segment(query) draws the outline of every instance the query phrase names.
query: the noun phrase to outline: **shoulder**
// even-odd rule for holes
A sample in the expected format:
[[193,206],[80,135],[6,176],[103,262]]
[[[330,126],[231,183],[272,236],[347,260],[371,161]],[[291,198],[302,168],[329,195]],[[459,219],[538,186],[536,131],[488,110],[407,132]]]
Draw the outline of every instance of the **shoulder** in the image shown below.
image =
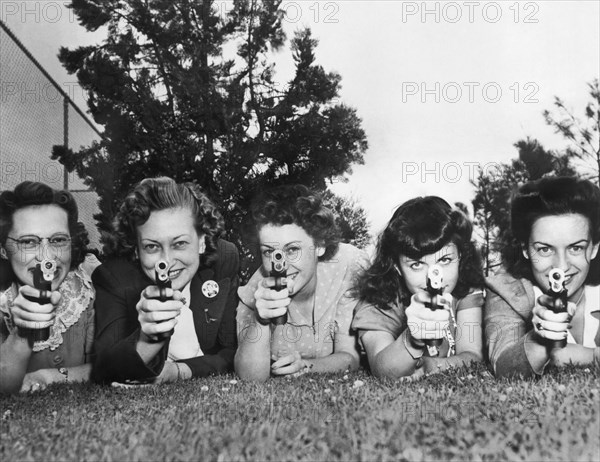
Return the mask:
[[458,310],[472,308],[479,308],[483,307],[485,300],[485,293],[483,289],[475,288],[471,288],[468,293],[457,301],[456,309]]
[[350,244],[344,243],[340,243],[338,247],[338,251],[334,254],[333,259],[336,259],[344,261],[353,261],[357,259],[366,257],[366,253],[362,250]]
[[5,290],[11,286],[14,281],[14,276],[11,265],[10,265],[9,261],[4,259],[0,259],[0,290]]
[[389,310],[382,310],[372,304],[363,301],[356,307],[352,324],[352,329],[360,331],[385,331],[397,338],[404,329],[405,325],[402,307],[395,305],[391,306]]
[[337,252],[333,255],[331,259],[321,262],[324,264],[329,264],[340,267],[344,267],[354,271],[356,271],[367,266],[368,262],[368,257],[364,251],[350,244],[340,243]]
[[83,262],[80,264],[78,269],[84,272],[87,276],[91,277],[94,271],[101,263],[95,255],[91,253],[87,253],[85,257]]
[[247,283],[246,285],[239,287],[238,292],[238,296],[241,302],[245,305],[253,309],[255,308],[256,302],[254,295],[257,289],[258,289],[258,285],[263,278],[264,277],[261,272],[261,268],[258,268]]
[[92,275],[92,280],[95,286],[110,287],[114,285],[122,285],[123,281],[134,284],[137,281],[143,281],[144,277],[137,265],[125,258],[120,257],[109,259],[96,268]]
[[488,290],[487,295],[487,301],[492,303],[501,299],[519,311],[533,307],[535,297],[533,291],[533,286],[529,280],[523,278],[517,279],[507,273],[503,273],[486,278],[486,286]]
[[219,239],[217,243],[217,258],[213,265],[216,273],[221,277],[232,277],[236,276],[239,270],[239,252],[236,246],[232,243],[223,239]]

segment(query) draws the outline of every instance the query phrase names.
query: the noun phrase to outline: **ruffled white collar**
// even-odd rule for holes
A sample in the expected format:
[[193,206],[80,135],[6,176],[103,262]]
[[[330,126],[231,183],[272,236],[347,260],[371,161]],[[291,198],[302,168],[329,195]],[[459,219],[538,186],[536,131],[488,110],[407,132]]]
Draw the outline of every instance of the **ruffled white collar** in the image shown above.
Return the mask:
[[[56,350],[63,342],[63,334],[78,321],[81,315],[86,309],[95,295],[90,276],[86,273],[81,266],[69,272],[67,276],[58,289],[62,296],[56,311],[56,316],[53,324],[50,328],[50,335],[48,339],[44,341],[36,341],[33,347],[33,351],[41,351],[45,349]],[[0,293],[0,312],[10,333],[14,332],[16,328],[13,321],[10,309],[18,290],[17,284],[14,284],[6,290]]]

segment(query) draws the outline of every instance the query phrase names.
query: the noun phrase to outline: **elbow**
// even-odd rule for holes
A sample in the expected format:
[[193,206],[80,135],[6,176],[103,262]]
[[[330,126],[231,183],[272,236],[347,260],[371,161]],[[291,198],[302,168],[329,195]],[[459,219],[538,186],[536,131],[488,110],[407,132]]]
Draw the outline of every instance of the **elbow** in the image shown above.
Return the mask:
[[5,381],[1,381],[3,382],[0,382],[0,395],[6,395],[15,394],[19,392],[21,387],[21,384],[15,383],[6,383]]
[[265,373],[261,371],[254,371],[248,368],[242,367],[237,367],[236,365],[235,371],[238,376],[241,380],[253,382],[262,383],[266,382],[270,376],[269,372]]
[[462,353],[459,356],[463,358],[465,364],[474,363],[478,363],[483,362],[484,359],[483,354],[481,351],[466,351]]
[[23,380],[19,380],[13,377],[10,377],[9,374],[2,371],[0,374],[0,395],[6,395],[15,394],[19,392],[21,388]]
[[344,356],[346,356],[346,360],[344,361],[345,365],[345,370],[349,372],[352,372],[358,370],[360,363],[360,358],[358,352],[344,352]]
[[378,379],[384,379],[389,377],[382,368],[376,365],[371,366],[371,371],[372,375]]
[[236,354],[234,361],[234,369],[239,378],[245,381],[249,381],[261,383],[265,382],[270,376],[270,368],[268,363],[264,366],[263,364],[259,364],[255,362],[250,362],[246,360],[240,355]]
[[353,372],[358,370],[359,368],[359,358],[352,358],[348,367],[348,371]]
[[396,379],[404,376],[411,375],[412,371],[404,373],[405,372],[400,370],[396,367],[391,367],[381,356],[380,352],[374,359],[373,361],[370,361],[371,367],[371,373],[378,379]]

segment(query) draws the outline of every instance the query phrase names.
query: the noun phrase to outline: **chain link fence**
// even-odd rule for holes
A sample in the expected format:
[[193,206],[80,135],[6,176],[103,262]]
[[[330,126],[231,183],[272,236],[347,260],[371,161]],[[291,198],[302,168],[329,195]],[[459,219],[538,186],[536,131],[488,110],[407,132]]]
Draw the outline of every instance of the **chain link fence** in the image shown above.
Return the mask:
[[80,219],[88,231],[92,247],[99,248],[99,235],[92,215],[99,212],[97,194],[88,188],[75,173],[67,173],[60,162],[50,159],[53,145],[64,145],[76,151],[101,138],[100,133],[85,115],[72,101],[66,93],[41,66],[4,23],[0,20],[0,191],[12,189],[22,181],[37,181],[45,183],[56,189],[67,189],[74,195],[79,207]]

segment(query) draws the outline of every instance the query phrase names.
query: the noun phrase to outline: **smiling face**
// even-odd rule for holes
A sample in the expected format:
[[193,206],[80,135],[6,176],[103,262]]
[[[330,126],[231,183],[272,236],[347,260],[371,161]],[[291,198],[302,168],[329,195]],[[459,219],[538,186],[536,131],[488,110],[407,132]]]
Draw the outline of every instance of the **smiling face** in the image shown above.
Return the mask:
[[581,214],[566,214],[562,215],[541,217],[534,222],[530,234],[529,241],[523,251],[525,257],[530,261],[534,279],[537,285],[545,292],[549,287],[548,273],[554,268],[559,268],[565,272],[569,300],[574,301],[578,299],[590,269],[590,262],[597,256],[599,244],[592,244],[589,220]]
[[428,254],[417,259],[413,259],[401,254],[400,256],[399,269],[406,285],[411,294],[419,292],[425,292],[427,289],[427,275],[429,268],[435,264],[439,265],[443,271],[443,282],[444,292],[451,293],[458,283],[460,257],[457,246],[453,243],[450,243],[437,252],[432,254]]
[[[67,211],[58,206],[53,204],[30,206],[16,210],[13,215],[13,224],[8,236],[6,244],[7,257],[16,276],[22,284],[33,286],[33,270],[43,259],[53,259],[56,263],[57,267],[52,284],[52,289],[56,290],[67,276],[71,263],[71,245],[69,240],[65,245],[54,245],[45,239],[36,247],[33,242],[38,238],[52,238],[53,243],[64,242],[65,237],[70,238]],[[18,239],[19,243],[13,241]]]
[[316,245],[312,237],[301,227],[295,224],[288,224],[283,226],[265,225],[261,227],[258,234],[263,268],[268,275],[271,269],[270,258],[273,250],[280,249],[285,253],[288,264],[287,275],[287,284],[290,296],[294,297],[299,295],[312,296],[316,286],[316,275],[318,258],[324,254],[325,248]]
[[169,273],[173,289],[180,290],[189,283],[198,270],[200,262],[200,255],[205,249],[205,240],[203,235],[198,235],[194,225],[194,219],[190,210],[183,208],[171,208],[152,212],[145,223],[137,227],[137,249],[140,262],[143,272],[155,282],[155,264],[160,260],[164,260],[168,263]]

